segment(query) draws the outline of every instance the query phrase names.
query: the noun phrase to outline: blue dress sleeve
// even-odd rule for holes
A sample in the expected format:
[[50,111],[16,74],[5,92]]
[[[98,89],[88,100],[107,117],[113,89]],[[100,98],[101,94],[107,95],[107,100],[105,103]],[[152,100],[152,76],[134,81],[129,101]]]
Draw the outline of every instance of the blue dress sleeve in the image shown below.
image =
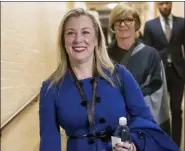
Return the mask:
[[118,65],[118,71],[119,69],[120,78],[124,88],[125,97],[125,101],[130,118],[129,126],[131,134],[132,141],[133,141],[137,149],[137,151],[167,151],[180,151],[179,147],[175,144],[171,138],[158,126],[154,120],[154,118],[149,108],[145,103],[144,98],[139,86],[136,81],[133,77],[131,73],[122,65]]
[[56,112],[55,101],[54,88],[52,87],[48,89],[49,83],[50,82],[47,81],[43,82],[40,93],[39,112],[40,131],[40,151],[61,151],[61,137],[60,132],[59,125],[56,118]]
[[119,75],[121,82],[123,89],[124,87],[124,92],[125,100],[128,112],[131,119],[138,117],[139,117],[153,121],[154,121],[154,118],[149,108],[146,104],[144,100],[144,98],[140,88],[138,84],[130,72],[122,65],[118,65],[118,69]]

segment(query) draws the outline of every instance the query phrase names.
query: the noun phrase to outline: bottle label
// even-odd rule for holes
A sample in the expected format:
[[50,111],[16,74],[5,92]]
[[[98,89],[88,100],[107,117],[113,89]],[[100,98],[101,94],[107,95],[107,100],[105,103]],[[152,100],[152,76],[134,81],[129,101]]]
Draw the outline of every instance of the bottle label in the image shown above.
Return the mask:
[[112,149],[113,151],[113,147],[118,143],[121,143],[121,138],[115,137],[116,136],[111,136],[112,144]]

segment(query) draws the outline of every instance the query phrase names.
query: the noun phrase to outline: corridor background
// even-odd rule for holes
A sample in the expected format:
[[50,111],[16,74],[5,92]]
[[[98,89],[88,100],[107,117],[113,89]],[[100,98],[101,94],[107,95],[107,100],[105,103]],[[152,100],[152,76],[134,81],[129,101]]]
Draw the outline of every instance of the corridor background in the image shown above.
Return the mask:
[[[90,8],[93,3],[93,7],[98,5],[92,2],[91,3],[82,2],[1,2],[1,76],[1,126],[3,125],[22,108],[28,103],[33,100],[34,97],[38,95],[42,82],[45,79],[56,69],[59,58],[59,54],[56,49],[56,41],[58,30],[58,26],[65,12],[74,7],[82,7],[86,9]],[[31,151],[38,151],[39,141],[38,106],[38,101],[35,101],[25,110],[3,129],[1,139],[1,149],[4,151],[24,151],[22,150]],[[157,15],[158,15],[154,2],[146,2],[147,10],[143,15],[143,26],[146,19],[151,19]],[[178,16],[184,16],[184,2],[174,2],[172,13]],[[63,140],[63,151],[65,148],[65,135],[62,130]]]

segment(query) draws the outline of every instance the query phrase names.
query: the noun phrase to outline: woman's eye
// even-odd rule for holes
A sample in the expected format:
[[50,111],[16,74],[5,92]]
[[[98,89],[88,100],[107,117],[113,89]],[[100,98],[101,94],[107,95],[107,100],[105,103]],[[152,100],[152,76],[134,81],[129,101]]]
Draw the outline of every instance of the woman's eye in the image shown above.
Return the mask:
[[129,18],[125,19],[125,21],[132,22],[134,20],[132,18]]
[[67,35],[74,35],[76,33],[72,32],[67,32]]
[[90,32],[88,31],[83,31],[83,34],[90,34]]

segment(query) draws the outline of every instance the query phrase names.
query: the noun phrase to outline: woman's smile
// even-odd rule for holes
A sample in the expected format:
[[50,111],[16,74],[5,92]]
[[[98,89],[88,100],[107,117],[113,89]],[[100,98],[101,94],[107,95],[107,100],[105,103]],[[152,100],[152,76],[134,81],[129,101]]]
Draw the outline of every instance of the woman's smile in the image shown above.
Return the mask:
[[72,50],[77,53],[80,53],[85,51],[86,49],[86,47],[82,46],[84,47],[80,46],[75,46],[71,48],[73,49]]

